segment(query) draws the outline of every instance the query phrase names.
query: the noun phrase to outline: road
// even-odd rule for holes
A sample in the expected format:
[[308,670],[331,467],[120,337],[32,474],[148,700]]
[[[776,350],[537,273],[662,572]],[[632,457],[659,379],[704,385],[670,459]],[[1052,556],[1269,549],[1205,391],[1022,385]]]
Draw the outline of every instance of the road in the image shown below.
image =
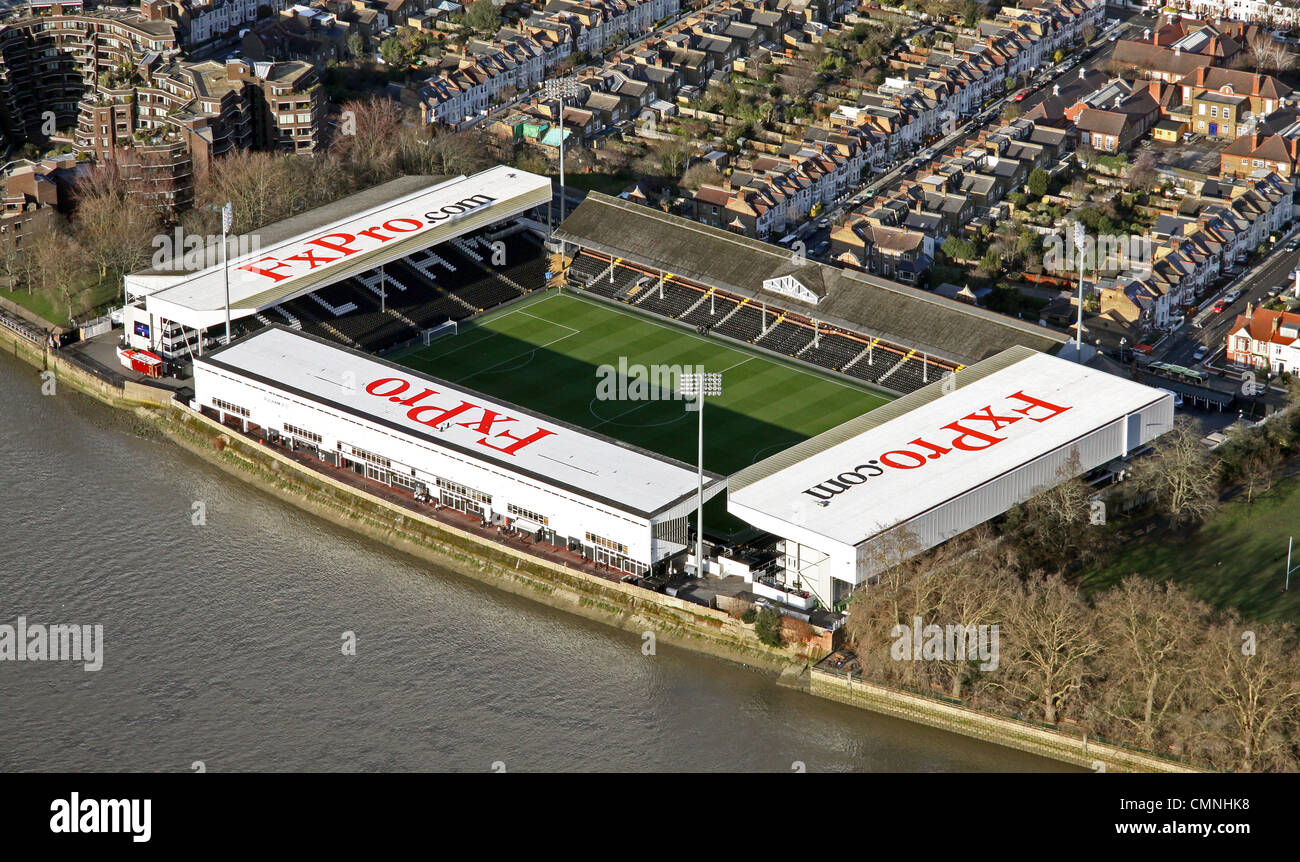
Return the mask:
[[[1243,312],[1248,303],[1258,306],[1265,300],[1270,289],[1285,284],[1289,286],[1295,284],[1292,274],[1300,260],[1300,251],[1287,251],[1285,237],[1262,262],[1257,262],[1239,278],[1225,285],[1206,301],[1206,307],[1164,342],[1153,354],[1153,358],[1190,367],[1196,364],[1193,356],[1197,347],[1204,345],[1210,347],[1210,360],[1223,348],[1225,336],[1237,315]],[[1219,314],[1212,311],[1213,301],[1231,289],[1239,289],[1242,295]],[[1293,236],[1300,226],[1292,226]]]

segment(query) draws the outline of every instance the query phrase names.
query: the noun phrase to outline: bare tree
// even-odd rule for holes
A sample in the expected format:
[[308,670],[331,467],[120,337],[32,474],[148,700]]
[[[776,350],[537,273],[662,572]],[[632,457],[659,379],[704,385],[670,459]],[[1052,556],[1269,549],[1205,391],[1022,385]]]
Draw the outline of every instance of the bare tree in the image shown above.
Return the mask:
[[1260,73],[1276,74],[1294,69],[1297,64],[1297,55],[1289,49],[1285,43],[1276,41],[1265,32],[1259,32],[1250,39],[1246,63]]
[[1102,649],[1090,613],[1073,588],[1055,574],[1045,578],[1030,578],[1013,601],[1010,621],[1002,633],[1002,661],[1006,665],[1004,685],[1016,700],[1039,714],[1042,721],[1052,725],[1058,722],[1089,674],[1089,662]]
[[697,190],[703,185],[720,185],[725,179],[722,174],[711,162],[700,162],[687,169],[681,179],[680,185],[691,190]]
[[85,175],[78,188],[78,202],[74,225],[77,235],[88,257],[98,268],[101,279],[111,269],[119,273],[131,272],[145,265],[150,257],[151,241],[159,227],[156,213],[138,200],[132,198],[112,163],[93,168]]
[[1298,765],[1286,733],[1295,734],[1300,713],[1300,662],[1294,649],[1295,635],[1293,627],[1280,625],[1256,625],[1249,628],[1234,618],[1210,628],[1196,659],[1195,685],[1208,697],[1207,712],[1200,723],[1210,744],[1205,753],[1220,767],[1246,772],[1265,770],[1294,770]]
[[1154,152],[1147,150],[1140,152],[1128,168],[1125,179],[1126,185],[1131,189],[1145,192],[1150,190],[1156,183],[1158,179],[1157,168],[1157,160]]
[[1176,721],[1194,666],[1194,635],[1204,630],[1208,609],[1171,583],[1162,587],[1134,574],[1121,582],[1120,586],[1100,594],[1095,601],[1095,617],[1105,648],[1098,655],[1098,668],[1105,681],[1098,692],[1097,707],[1109,723],[1111,737],[1134,737],[1147,749],[1166,747],[1176,741]]
[[1193,423],[1184,417],[1176,420],[1174,427],[1156,441],[1154,454],[1136,463],[1133,476],[1135,488],[1152,494],[1168,513],[1175,524],[1200,520],[1209,515],[1217,506],[1217,478],[1215,465]]

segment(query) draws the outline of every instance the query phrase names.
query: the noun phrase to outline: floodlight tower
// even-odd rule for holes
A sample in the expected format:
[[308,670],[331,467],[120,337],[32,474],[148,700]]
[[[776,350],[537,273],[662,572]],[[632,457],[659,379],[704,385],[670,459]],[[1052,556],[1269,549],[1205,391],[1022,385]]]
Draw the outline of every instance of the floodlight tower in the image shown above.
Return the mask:
[[706,569],[703,554],[703,455],[704,436],[703,411],[705,396],[716,397],[721,396],[722,386],[722,372],[695,372],[681,374],[679,380],[680,387],[683,395],[693,398],[693,402],[687,405],[687,409],[694,409],[698,412],[697,505],[697,536],[696,549],[697,577],[702,577]]
[[1077,361],[1081,363],[1084,361],[1082,349],[1082,335],[1084,292],[1084,277],[1086,236],[1084,226],[1076,220],[1073,224],[1073,240],[1077,251],[1079,262],[1079,291],[1077,315],[1076,334]]
[[565,169],[564,148],[565,130],[563,110],[567,100],[577,98],[580,91],[580,84],[576,77],[566,76],[546,79],[542,84],[544,97],[549,100],[555,100],[558,104],[557,117],[559,125],[560,203],[560,222],[564,221],[565,209]]

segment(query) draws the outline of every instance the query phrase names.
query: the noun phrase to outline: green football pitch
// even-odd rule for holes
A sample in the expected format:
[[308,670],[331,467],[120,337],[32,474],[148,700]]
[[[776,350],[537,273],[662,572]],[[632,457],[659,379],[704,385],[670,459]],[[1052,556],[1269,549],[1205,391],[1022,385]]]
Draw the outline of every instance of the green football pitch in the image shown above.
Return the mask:
[[724,476],[888,402],[888,397],[847,381],[748,351],[588,299],[550,291],[461,325],[458,333],[399,350],[386,358],[458,385],[693,465],[697,455],[697,419],[682,400],[609,400],[598,397],[599,366],[636,365],[702,366],[706,372],[722,372],[722,396],[708,399],[705,410],[705,467]]

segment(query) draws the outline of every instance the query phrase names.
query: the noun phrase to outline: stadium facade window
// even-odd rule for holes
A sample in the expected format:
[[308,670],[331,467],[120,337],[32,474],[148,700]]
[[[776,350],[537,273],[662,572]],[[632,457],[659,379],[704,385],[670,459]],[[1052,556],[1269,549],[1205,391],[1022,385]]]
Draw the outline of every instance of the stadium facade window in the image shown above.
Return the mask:
[[287,423],[282,426],[286,432],[305,440],[319,444],[323,441],[321,435]]
[[437,478],[437,485],[439,488],[468,499],[474,500],[483,503],[490,506],[492,502],[491,496],[482,492],[442,478]]
[[549,526],[549,519],[541,514],[524,509],[514,504],[507,504],[507,510],[510,515],[530,520],[543,526]]
[[595,546],[624,555],[628,553],[627,546],[589,532],[586,532],[586,540]]
[[367,462],[380,466],[387,467],[391,467],[391,461],[387,458],[353,446],[352,453],[355,457]]
[[234,414],[246,418],[250,416],[249,409],[234,404],[218,398],[213,398],[212,402],[214,407],[225,412]]

